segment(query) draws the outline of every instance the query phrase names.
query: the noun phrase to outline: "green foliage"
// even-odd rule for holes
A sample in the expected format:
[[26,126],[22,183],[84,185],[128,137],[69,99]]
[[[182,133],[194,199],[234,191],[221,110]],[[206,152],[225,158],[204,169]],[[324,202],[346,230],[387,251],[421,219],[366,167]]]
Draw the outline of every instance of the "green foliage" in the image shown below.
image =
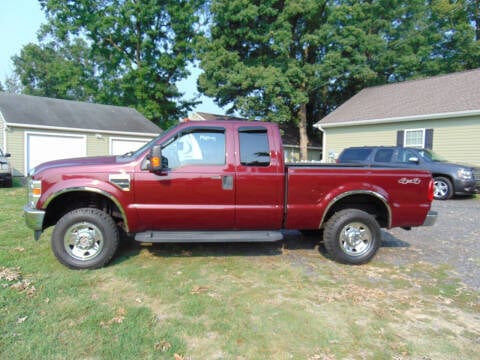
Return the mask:
[[56,98],[86,101],[93,99],[98,92],[99,83],[95,76],[95,62],[90,57],[90,49],[84,40],[78,38],[71,43],[67,41],[62,43],[52,42],[41,44],[29,44],[23,47],[20,53],[12,58],[16,72],[23,86],[22,92],[26,94]]
[[[337,107],[361,89],[368,86],[478,67],[480,63],[480,44],[475,39],[475,28],[471,25],[472,13],[471,2],[465,0],[452,2],[445,0],[376,0],[372,1],[342,0],[249,1],[245,0],[213,0],[211,6],[212,18],[209,36],[201,43],[200,66],[205,72],[199,77],[199,88],[207,95],[214,97],[218,103],[246,116],[282,122],[292,121],[310,130],[312,124]],[[302,122],[302,115],[306,116],[306,122]]]
[[53,38],[54,42],[27,45],[15,59],[16,71],[20,76],[26,93],[80,100],[89,100],[101,103],[134,107],[159,125],[165,127],[185,114],[195,103],[191,101],[180,101],[181,95],[175,84],[188,75],[187,64],[194,59],[194,44],[200,33],[197,28],[203,0],[178,1],[174,0],[163,1],[149,0],[136,1],[114,0],[87,0],[81,1],[39,0],[48,20],[42,31],[44,39]]

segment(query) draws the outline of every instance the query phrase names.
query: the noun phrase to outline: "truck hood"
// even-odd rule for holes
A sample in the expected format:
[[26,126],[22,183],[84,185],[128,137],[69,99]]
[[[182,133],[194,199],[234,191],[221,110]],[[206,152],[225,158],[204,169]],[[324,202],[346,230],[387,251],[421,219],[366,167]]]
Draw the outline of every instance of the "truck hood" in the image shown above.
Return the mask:
[[118,163],[118,156],[100,156],[98,157],[91,157],[73,158],[57,160],[42,163],[38,165],[30,171],[30,175],[32,176],[46,170],[57,168],[76,167],[92,166],[101,165],[113,165]]

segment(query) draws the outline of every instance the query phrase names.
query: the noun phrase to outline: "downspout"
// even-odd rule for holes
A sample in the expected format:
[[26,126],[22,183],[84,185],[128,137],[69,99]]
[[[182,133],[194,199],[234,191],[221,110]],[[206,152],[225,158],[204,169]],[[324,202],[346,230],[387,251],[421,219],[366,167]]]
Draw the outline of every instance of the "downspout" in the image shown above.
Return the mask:
[[1,119],[3,123],[2,132],[2,138],[3,150],[5,154],[7,151],[7,131],[8,127],[1,111],[0,112],[0,121]]
[[327,144],[326,143],[326,135],[325,131],[319,123],[313,125],[313,126],[322,132],[322,163],[326,163],[327,162],[326,155]]

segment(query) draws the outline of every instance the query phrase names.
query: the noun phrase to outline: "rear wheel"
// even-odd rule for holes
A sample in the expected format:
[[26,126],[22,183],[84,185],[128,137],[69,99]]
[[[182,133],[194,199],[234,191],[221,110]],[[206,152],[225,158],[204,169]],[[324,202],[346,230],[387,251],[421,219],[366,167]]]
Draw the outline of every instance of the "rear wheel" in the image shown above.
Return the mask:
[[112,258],[118,248],[119,238],[119,234],[117,226],[111,217],[103,211],[92,208],[81,208],[72,211],[63,216],[57,223],[52,234],[52,248],[55,255],[60,262],[66,266],[73,269],[90,269],[99,268],[107,264]]
[[325,225],[324,238],[325,247],[328,253],[337,261],[343,263],[356,265],[365,263],[371,260],[375,255],[380,245],[381,239],[380,227],[374,217],[363,211],[356,209],[347,209],[338,212],[331,217]]
[[451,181],[447,178],[438,176],[440,177],[434,177],[434,198],[438,200],[446,200],[452,197],[453,193],[453,187]]

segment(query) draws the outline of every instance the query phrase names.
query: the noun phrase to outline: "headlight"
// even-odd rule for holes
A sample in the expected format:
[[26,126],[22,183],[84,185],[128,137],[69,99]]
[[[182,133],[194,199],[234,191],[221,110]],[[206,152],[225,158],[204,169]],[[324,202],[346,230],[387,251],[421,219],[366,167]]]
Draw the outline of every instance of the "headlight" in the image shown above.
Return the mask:
[[459,169],[457,173],[459,178],[467,180],[473,179],[473,174],[472,170],[468,169]]
[[2,163],[0,168],[2,169],[0,170],[8,170],[9,168],[8,164],[6,163]]
[[29,177],[27,185],[28,197],[28,204],[31,208],[35,208],[38,201],[42,193],[42,185],[40,180],[34,180],[30,178]]

